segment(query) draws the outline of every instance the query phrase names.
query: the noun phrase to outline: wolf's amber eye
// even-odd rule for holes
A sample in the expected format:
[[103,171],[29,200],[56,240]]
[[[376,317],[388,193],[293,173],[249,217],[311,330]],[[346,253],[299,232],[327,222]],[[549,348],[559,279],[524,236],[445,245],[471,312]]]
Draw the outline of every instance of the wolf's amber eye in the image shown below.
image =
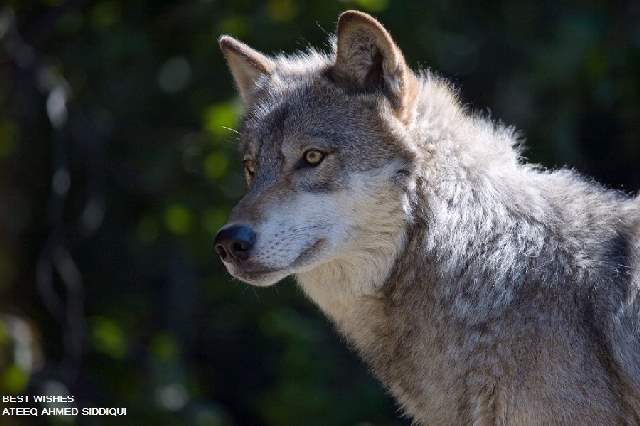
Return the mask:
[[322,162],[325,156],[326,155],[322,152],[318,150],[314,149],[311,149],[306,151],[303,155],[304,161],[308,164],[312,166],[316,166]]
[[243,162],[245,171],[246,174],[249,179],[252,178],[255,174],[255,167],[256,165],[254,160],[249,159],[245,159]]

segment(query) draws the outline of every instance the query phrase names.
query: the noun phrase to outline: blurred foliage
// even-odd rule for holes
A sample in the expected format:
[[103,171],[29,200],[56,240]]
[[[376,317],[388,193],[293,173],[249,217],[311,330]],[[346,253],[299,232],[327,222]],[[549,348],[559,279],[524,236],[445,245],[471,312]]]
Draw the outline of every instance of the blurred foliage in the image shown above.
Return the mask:
[[[394,35],[412,65],[435,69],[461,87],[463,101],[521,129],[528,139],[527,158],[549,166],[570,165],[615,188],[631,191],[640,189],[640,7],[637,1],[529,2],[396,1],[208,0],[171,1],[111,0],[7,0],[0,7],[0,296],[0,393],[72,393],[81,406],[127,407],[129,415],[120,424],[189,425],[307,425],[404,424],[397,409],[325,320],[289,281],[271,289],[256,289],[231,281],[213,254],[210,241],[244,188],[234,141],[241,108],[215,39],[228,32],[267,52],[291,52],[310,44],[323,47],[340,11],[354,7],[377,14]],[[79,418],[63,424],[106,424],[107,418]]]

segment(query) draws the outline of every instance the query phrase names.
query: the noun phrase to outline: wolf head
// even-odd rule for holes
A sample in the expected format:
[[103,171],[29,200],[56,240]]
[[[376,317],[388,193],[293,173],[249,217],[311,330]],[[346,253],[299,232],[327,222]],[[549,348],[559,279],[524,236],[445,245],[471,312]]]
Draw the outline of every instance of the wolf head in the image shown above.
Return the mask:
[[347,11],[339,17],[333,52],[327,55],[312,51],[292,56],[268,57],[229,36],[222,36],[219,41],[246,109],[240,140],[248,191],[232,211],[228,222],[216,235],[215,248],[230,273],[237,278],[255,285],[270,285],[291,274],[306,273],[334,261],[355,265],[358,259],[374,259],[398,245],[410,216],[409,209],[414,173],[419,155],[410,138],[407,129],[411,122],[416,94],[416,79],[390,35],[375,19],[361,12]]

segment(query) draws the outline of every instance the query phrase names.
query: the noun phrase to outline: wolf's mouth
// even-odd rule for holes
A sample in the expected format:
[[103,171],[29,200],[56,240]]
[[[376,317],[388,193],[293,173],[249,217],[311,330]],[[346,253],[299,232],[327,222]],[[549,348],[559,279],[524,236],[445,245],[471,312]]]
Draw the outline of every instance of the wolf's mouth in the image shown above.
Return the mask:
[[325,239],[319,239],[306,249],[288,266],[281,268],[268,268],[263,265],[255,263],[250,260],[244,262],[240,265],[236,264],[227,264],[230,273],[237,278],[250,284],[259,285],[272,284],[295,272],[299,269],[309,265],[318,251],[324,247]]
[[246,267],[249,265],[244,265],[244,267],[240,267],[237,265],[227,265],[228,272],[234,277],[246,283],[257,286],[266,286],[274,284],[287,276],[291,273],[286,269],[277,269],[265,268],[257,265]]
[[234,275],[238,278],[249,283],[261,282],[266,280],[272,276],[289,275],[283,270],[274,270],[262,269],[264,270],[240,271],[236,272]]
[[324,238],[320,238],[309,247],[302,252],[292,263],[291,267],[294,268],[305,266],[315,255],[319,251],[324,247],[326,241]]

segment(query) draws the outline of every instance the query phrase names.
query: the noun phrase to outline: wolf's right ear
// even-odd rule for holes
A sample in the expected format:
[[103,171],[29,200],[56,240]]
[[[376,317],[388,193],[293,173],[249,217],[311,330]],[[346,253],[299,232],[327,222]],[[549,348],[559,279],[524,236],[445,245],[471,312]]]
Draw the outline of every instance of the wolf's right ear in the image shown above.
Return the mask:
[[253,49],[247,45],[229,36],[224,35],[219,38],[219,44],[227,62],[241,97],[246,105],[251,103],[253,94],[256,87],[256,82],[261,76],[272,74],[275,69],[275,65],[273,61],[265,55]]
[[415,97],[415,77],[405,61],[401,51],[385,28],[375,18],[365,13],[352,10],[341,14],[338,20],[337,29],[337,47],[335,64],[331,69],[331,76],[337,83],[362,91],[382,90],[390,101],[397,115],[402,119],[406,118],[411,105]]

